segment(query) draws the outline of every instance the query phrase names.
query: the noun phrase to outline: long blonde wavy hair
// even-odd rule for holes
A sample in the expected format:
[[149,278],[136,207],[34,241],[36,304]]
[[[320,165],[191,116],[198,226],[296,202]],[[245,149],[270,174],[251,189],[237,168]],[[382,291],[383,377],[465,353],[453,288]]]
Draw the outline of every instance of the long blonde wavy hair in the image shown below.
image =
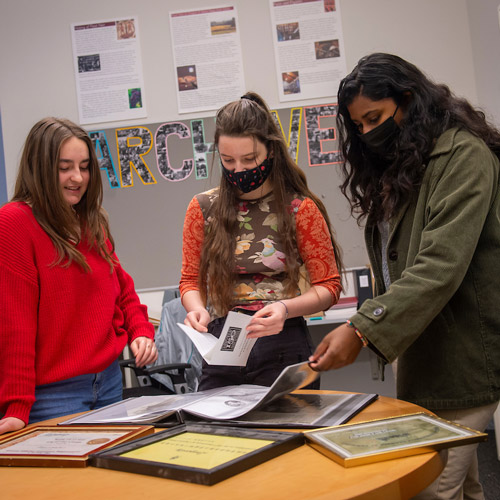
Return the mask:
[[[296,238],[294,216],[288,209],[291,194],[296,193],[313,200],[322,214],[329,228],[338,269],[340,273],[343,267],[340,249],[335,240],[334,233],[326,210],[322,202],[309,190],[305,174],[291,158],[285,140],[264,100],[256,93],[248,92],[240,100],[229,103],[220,109],[216,115],[214,143],[217,148],[220,136],[239,137],[250,137],[263,143],[267,147],[268,157],[273,157],[273,167],[269,175],[277,208],[278,230],[286,257],[285,267],[288,277],[285,293],[293,293],[297,290],[300,276],[300,267],[296,247]],[[212,209],[213,216],[207,225],[201,257],[199,277],[201,295],[205,302],[209,301],[218,313],[224,315],[230,310],[233,302],[233,290],[236,279],[235,266],[235,257],[236,235],[238,227],[237,217],[237,190],[221,175],[219,195],[214,202]]]
[[[51,239],[57,251],[57,257],[53,264],[67,267],[75,260],[87,273],[90,269],[85,258],[72,242],[78,242],[84,238],[91,247],[96,249],[109,264],[111,272],[117,260],[113,256],[114,242],[109,230],[109,225],[102,206],[103,189],[98,161],[90,138],[82,128],[67,119],[49,117],[41,120],[33,126],[26,139],[21,159],[12,201],[23,201],[31,206],[34,217]],[[71,207],[64,201],[59,182],[59,163],[60,151],[63,143],[74,136],[87,144],[89,152],[89,181],[87,189],[79,203]],[[111,249],[107,243],[108,239],[111,244]]]

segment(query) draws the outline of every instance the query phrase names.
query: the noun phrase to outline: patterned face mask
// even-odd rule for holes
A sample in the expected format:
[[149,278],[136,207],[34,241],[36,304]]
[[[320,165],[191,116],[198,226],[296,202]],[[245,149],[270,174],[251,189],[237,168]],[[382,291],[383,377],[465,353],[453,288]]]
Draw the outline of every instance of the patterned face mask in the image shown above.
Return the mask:
[[226,169],[221,161],[222,170],[225,177],[228,181],[242,192],[244,193],[248,193],[256,189],[262,185],[268,177],[272,169],[272,159],[266,158],[261,164],[251,169],[238,172],[236,172]]

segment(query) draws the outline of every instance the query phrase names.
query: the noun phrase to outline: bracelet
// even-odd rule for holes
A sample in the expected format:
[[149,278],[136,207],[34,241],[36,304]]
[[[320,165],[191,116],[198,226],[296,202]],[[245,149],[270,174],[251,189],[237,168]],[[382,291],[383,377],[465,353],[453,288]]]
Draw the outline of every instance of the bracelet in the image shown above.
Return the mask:
[[347,320],[346,322],[348,326],[354,328],[354,332],[359,339],[362,343],[363,347],[367,347],[369,343],[367,338],[356,328],[350,320]]
[[289,313],[288,309],[286,305],[283,301],[277,301],[277,303],[279,303],[283,305],[285,309],[285,321],[288,317]]

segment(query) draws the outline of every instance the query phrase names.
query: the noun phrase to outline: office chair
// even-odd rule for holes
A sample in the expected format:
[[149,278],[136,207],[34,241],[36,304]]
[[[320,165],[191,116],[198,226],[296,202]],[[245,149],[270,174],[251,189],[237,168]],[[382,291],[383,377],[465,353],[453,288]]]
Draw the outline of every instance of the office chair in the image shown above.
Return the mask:
[[[188,386],[186,381],[185,370],[192,367],[189,363],[171,363],[154,366],[140,368],[136,366],[134,359],[126,359],[119,362],[122,369],[126,368],[132,370],[137,380],[138,386],[134,387],[128,387],[123,389],[123,398],[135,397],[149,395],[182,394],[188,392]],[[169,383],[165,384],[153,377],[154,374],[160,374],[164,377],[168,378]]]
[[[158,358],[153,367],[181,363],[186,363],[190,367],[185,369],[184,374],[188,392],[196,392],[198,387],[198,382],[201,375],[202,363],[202,358],[192,342],[189,338],[177,324],[182,323],[186,317],[186,312],[177,293],[172,296],[172,290],[166,290],[164,302],[161,315],[160,324],[155,335],[155,342],[158,353]],[[175,391],[173,380],[168,375],[161,372],[154,372],[152,378]]]
[[133,371],[137,380],[137,386],[123,388],[123,398],[150,395],[181,394],[188,392],[196,392],[198,385],[198,380],[201,375],[202,358],[190,340],[177,324],[183,322],[186,316],[186,312],[182,305],[178,289],[166,289],[164,295],[160,324],[155,333],[155,342],[158,353],[158,359],[154,364],[143,368],[136,367],[133,359],[125,359],[120,362],[122,369],[129,369]]

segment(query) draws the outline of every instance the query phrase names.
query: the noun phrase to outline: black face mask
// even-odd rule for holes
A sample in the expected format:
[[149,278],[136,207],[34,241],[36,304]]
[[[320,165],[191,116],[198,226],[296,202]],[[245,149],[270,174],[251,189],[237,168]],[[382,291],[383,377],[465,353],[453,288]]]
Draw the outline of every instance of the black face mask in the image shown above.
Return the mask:
[[268,177],[272,168],[272,160],[267,158],[263,162],[263,163],[251,169],[238,172],[236,172],[226,169],[221,161],[222,170],[225,177],[230,183],[244,193],[248,193],[256,189],[262,185]]
[[380,156],[386,156],[394,151],[394,145],[400,131],[399,125],[395,122],[394,117],[399,107],[397,106],[394,114],[379,125],[365,134],[360,135],[360,139],[370,151]]

